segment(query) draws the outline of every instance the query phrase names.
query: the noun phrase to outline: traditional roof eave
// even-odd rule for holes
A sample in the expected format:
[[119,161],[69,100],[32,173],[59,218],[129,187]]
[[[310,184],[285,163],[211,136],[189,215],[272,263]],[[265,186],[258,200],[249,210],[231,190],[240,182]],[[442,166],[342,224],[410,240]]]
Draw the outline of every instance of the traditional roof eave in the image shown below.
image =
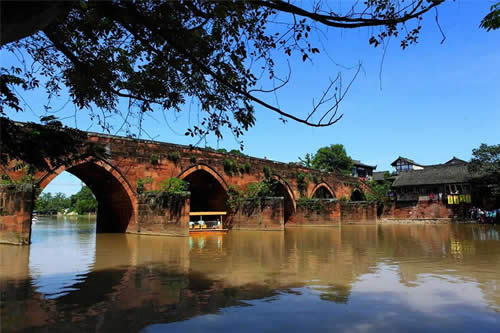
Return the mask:
[[461,164],[451,164],[449,165],[440,165],[428,167],[421,170],[416,170],[401,172],[397,177],[393,183],[392,187],[412,186],[435,185],[444,184],[469,183],[474,176],[468,171],[467,165]]
[[399,156],[395,161],[391,163],[391,166],[396,166],[397,161],[400,160],[400,159],[405,161],[409,163],[410,164],[418,166],[424,167],[424,165],[419,164],[412,160],[401,156]]
[[358,166],[367,168],[374,169],[374,171],[377,167],[377,165],[374,166],[365,164],[358,160],[353,160],[353,164],[354,166]]

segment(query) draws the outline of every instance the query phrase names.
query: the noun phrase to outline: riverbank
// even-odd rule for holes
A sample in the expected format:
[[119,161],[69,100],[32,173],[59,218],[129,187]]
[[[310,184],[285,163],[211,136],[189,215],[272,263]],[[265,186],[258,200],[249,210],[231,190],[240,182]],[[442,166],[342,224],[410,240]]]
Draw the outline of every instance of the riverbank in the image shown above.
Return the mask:
[[73,214],[75,215],[67,214],[59,214],[55,215],[45,214],[36,214],[37,217],[41,217],[60,218],[64,217],[71,218],[84,218],[88,217],[91,218],[96,218],[97,215],[95,214]]
[[383,218],[378,220],[377,219],[377,224],[416,224],[414,225],[423,224],[481,224],[477,220],[467,219],[440,218],[429,218],[409,219],[387,218]]

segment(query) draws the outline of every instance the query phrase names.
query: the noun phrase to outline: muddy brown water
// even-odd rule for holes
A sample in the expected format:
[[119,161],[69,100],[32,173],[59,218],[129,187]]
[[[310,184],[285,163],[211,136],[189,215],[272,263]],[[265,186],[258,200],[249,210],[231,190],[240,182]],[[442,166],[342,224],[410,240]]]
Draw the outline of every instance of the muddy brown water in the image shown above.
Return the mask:
[[33,227],[32,245],[28,247],[0,245],[0,332],[32,331],[37,332],[223,332],[277,332],[369,332],[373,331],[396,332],[444,331],[451,332],[500,332],[500,228],[496,226],[462,225],[395,225],[294,228],[281,232],[233,231],[226,235],[184,237],[143,236],[128,234],[95,234],[95,221],[86,219],[80,220],[41,218]]

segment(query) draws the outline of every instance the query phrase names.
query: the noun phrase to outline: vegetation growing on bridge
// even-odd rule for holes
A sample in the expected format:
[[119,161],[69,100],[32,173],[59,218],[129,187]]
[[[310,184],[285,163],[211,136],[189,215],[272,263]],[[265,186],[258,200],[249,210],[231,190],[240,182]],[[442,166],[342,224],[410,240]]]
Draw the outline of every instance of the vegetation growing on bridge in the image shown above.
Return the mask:
[[232,159],[226,158],[223,162],[224,170],[227,175],[231,176],[234,174],[241,173],[239,174],[249,173],[251,170],[251,164],[248,162],[243,163],[245,164],[240,164],[236,161]]
[[177,163],[178,162],[180,158],[180,154],[177,152],[169,152],[167,155],[167,159],[175,163]]
[[297,186],[301,196],[304,196],[306,193],[307,188],[308,184],[308,178],[306,174],[302,172],[298,172],[296,175]]
[[281,184],[277,180],[267,177],[263,181],[257,182],[247,184],[245,191],[236,185],[229,186],[228,191],[228,199],[227,204],[228,208],[234,212],[241,210],[245,213],[249,214],[258,209],[261,209],[264,202],[267,197],[272,197],[279,196],[278,186]]
[[173,177],[166,179],[159,183],[160,190],[141,191],[140,193],[143,199],[152,207],[171,208],[175,211],[179,212],[189,195],[189,183],[176,177]]
[[152,155],[151,156],[151,160],[150,160],[152,165],[158,165],[159,163],[159,156],[155,154],[154,154]]
[[12,185],[15,184],[34,184],[36,180],[33,175],[29,172],[27,167],[25,167],[25,173],[19,178],[20,179],[14,180],[7,174],[6,173],[1,176],[0,180],[0,184]]
[[152,177],[148,176],[143,178],[138,178],[136,191],[137,191],[138,194],[141,194],[145,192],[146,190],[146,185],[150,185],[154,182],[153,181]]
[[328,210],[327,203],[332,201],[336,199],[323,199],[313,198],[301,197],[296,201],[296,205],[307,213],[309,213],[313,212],[317,214],[320,214],[328,212]]

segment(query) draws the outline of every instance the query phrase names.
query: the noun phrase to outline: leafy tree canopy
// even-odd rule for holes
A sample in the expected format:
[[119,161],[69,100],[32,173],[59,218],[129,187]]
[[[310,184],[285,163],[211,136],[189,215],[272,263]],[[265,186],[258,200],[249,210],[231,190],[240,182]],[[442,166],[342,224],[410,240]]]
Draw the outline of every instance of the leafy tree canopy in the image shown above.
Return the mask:
[[469,170],[474,173],[476,173],[484,178],[488,181],[496,184],[500,184],[500,144],[494,145],[481,144],[479,148],[473,149],[472,153],[472,157],[469,166]]
[[97,208],[97,202],[92,192],[89,187],[83,186],[79,192],[69,197],[66,196],[62,193],[58,193],[54,195],[50,193],[42,193],[37,199],[35,203],[35,210],[41,214],[54,214],[65,210],[74,211],[79,214],[83,214],[91,212],[96,212]]
[[6,168],[13,157],[18,160],[12,167],[16,170],[22,168],[28,168],[28,174],[33,173],[33,169],[48,170],[56,166],[65,165],[69,165],[75,161],[90,158],[107,157],[104,148],[94,143],[87,142],[87,133],[64,126],[52,116],[41,118],[42,124],[33,123],[21,124],[14,122],[7,118],[0,117],[0,171],[7,175]]
[[384,181],[378,182],[373,180],[366,182],[370,188],[366,196],[368,200],[372,201],[376,201],[380,203],[385,203],[389,202],[388,194],[391,189],[392,182],[387,179],[391,176],[389,172],[384,172]]
[[344,147],[342,144],[332,144],[332,145],[325,147],[320,148],[315,154],[306,154],[304,159],[299,159],[302,165],[308,167],[325,171],[338,172],[346,174],[350,174],[353,166],[353,160],[348,156]]
[[484,17],[482,21],[481,22],[480,26],[488,31],[493,30],[500,28],[500,2],[497,3],[491,6],[490,13]]
[[[387,38],[399,38],[402,49],[417,42],[422,16],[445,0],[371,0],[355,2],[353,7],[342,11],[331,9],[327,1],[307,4],[278,0],[229,1],[176,1],[144,0],[82,1],[1,1],[1,48],[21,59],[20,66],[0,67],[0,116],[24,110],[17,91],[39,89],[45,91],[48,99],[61,94],[64,88],[69,90],[71,100],[78,108],[88,110],[90,118],[109,131],[108,117],[123,117],[125,125],[132,118],[141,120],[144,114],[157,108],[169,112],[179,112],[186,101],[197,100],[200,106],[200,124],[187,129],[186,135],[201,136],[211,132],[220,138],[224,127],[238,137],[255,123],[254,106],[259,106],[278,115],[283,121],[290,119],[315,127],[330,126],[342,118],[338,108],[352,81],[343,83],[340,75],[331,80],[307,114],[295,115],[266,100],[277,89],[289,82],[291,70],[280,74],[275,65],[276,56],[297,56],[305,62],[321,51],[311,41],[312,30],[324,27],[341,29],[376,28],[371,30],[368,42],[376,47]],[[119,110],[119,102],[125,99],[128,103],[128,110]],[[14,158],[23,158],[10,151]]]

